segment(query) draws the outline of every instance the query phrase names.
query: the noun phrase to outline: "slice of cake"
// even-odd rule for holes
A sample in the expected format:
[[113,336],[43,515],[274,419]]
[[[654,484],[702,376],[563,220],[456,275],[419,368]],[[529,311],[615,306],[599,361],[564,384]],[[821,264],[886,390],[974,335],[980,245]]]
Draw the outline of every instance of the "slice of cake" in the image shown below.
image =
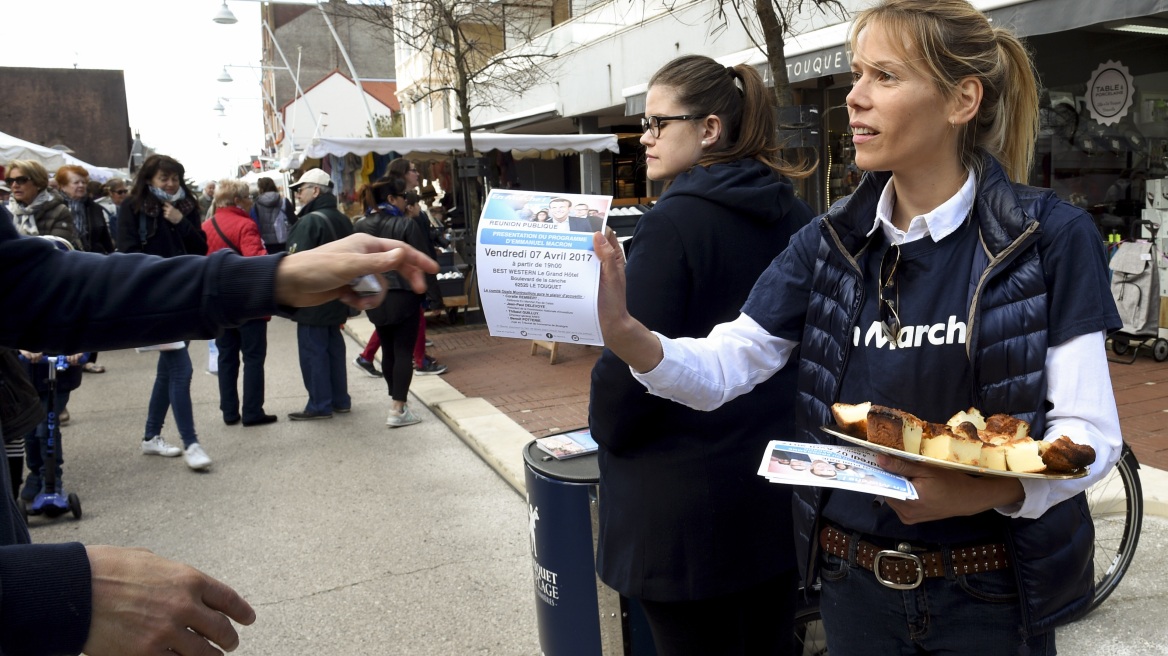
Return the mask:
[[872,405],[869,401],[855,405],[837,403],[832,405],[832,413],[837,425],[845,432],[851,435],[862,436],[867,435],[867,417]]
[[924,422],[910,413],[878,405],[872,405],[867,414],[867,438],[869,442],[915,454],[920,453]]
[[1003,444],[995,444],[983,442],[981,446],[980,457],[980,466],[989,469],[1001,471],[1008,471],[1006,455],[1008,448]]
[[954,415],[948,420],[947,425],[951,427],[955,427],[967,422],[972,424],[979,430],[984,430],[986,427],[986,420],[977,408],[972,407],[965,411],[959,412]]
[[921,455],[941,460],[974,466],[978,466],[982,446],[982,442],[977,438],[976,428],[968,421],[955,428],[946,425],[936,424],[928,424],[927,434],[922,438],[921,447]]
[[1004,414],[995,414],[985,420],[985,425],[981,427],[985,432],[1000,435],[1008,435],[1014,440],[1019,440],[1028,437],[1029,429],[1029,423]]
[[1022,440],[1015,440],[1005,444],[1007,467],[1009,471],[1028,473],[1039,473],[1046,470],[1046,466],[1039,452],[1039,443],[1029,438]]
[[1074,473],[1094,463],[1096,456],[1095,450],[1089,445],[1075,443],[1066,436],[1062,436],[1051,442],[1040,442],[1040,455],[1048,470],[1053,473]]

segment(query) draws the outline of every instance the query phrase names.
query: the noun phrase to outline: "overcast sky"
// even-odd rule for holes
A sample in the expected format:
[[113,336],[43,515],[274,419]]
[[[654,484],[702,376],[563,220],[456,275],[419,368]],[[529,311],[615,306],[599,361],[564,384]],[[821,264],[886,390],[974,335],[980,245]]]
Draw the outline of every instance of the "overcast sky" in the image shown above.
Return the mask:
[[[261,54],[259,2],[228,0],[228,6],[240,22],[224,26],[211,21],[223,0],[3,0],[0,15],[1,66],[23,67],[115,69],[124,70],[130,125],[147,145],[184,163],[189,177],[200,180],[229,176],[235,164],[259,153],[263,140],[260,87],[253,69],[229,68],[233,83],[215,81],[225,64],[258,65]],[[20,89],[3,89],[3,103],[21,103]],[[226,117],[219,117],[212,109],[218,97],[225,97]]]

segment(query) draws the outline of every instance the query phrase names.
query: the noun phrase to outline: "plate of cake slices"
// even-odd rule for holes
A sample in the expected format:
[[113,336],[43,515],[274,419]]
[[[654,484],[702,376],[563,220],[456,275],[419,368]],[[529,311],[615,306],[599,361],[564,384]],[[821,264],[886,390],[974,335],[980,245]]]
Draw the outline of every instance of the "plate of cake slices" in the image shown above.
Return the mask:
[[992,415],[986,418],[975,407],[956,413],[944,424],[927,422],[905,411],[869,403],[851,405],[838,403],[831,406],[837,425],[821,427],[825,432],[853,444],[900,458],[979,475],[1039,479],[1073,479],[1085,476],[1096,455],[1091,445],[1077,444],[1064,435],[1053,441],[1034,440],[1029,435],[1029,424],[1010,415]]

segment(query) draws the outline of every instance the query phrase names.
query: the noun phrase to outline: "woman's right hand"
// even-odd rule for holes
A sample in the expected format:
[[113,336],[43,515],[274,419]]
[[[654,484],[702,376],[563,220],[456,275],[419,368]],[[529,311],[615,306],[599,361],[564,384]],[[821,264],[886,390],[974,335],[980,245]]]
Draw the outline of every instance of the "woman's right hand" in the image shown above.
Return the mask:
[[42,353],[36,352],[31,352],[23,350],[19,350],[19,353],[29,362],[34,364],[40,362],[42,358]]
[[182,221],[183,217],[182,213],[169,202],[164,202],[163,207],[162,216],[172,224],[177,225]]
[[630,315],[627,308],[624,252],[612,229],[607,229],[607,234],[596,232],[593,237],[594,251],[601,263],[601,271],[597,303],[598,317],[605,346],[636,371],[642,373],[653,370],[664,358],[659,339],[642,324]]

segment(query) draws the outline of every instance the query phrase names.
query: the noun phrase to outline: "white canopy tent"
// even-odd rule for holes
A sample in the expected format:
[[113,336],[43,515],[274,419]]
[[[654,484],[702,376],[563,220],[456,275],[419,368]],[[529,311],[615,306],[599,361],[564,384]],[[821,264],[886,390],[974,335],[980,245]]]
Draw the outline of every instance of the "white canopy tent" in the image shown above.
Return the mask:
[[[464,139],[461,133],[446,133],[420,137],[398,138],[315,138],[305,150],[303,158],[320,158],[327,155],[342,156],[350,154],[361,156],[371,153],[384,154],[395,152],[406,158],[420,158],[427,155],[447,155],[463,152]],[[533,135],[482,132],[473,134],[474,147],[480,153],[495,150],[509,150],[515,158],[546,157],[578,153],[587,150],[599,152],[605,150],[615,153],[619,152],[617,136],[610,134]]]
[[114,177],[121,177],[125,175],[114,169],[92,165],[82,161],[65,152],[26,141],[10,135],[0,132],[0,164],[7,166],[10,161],[19,159],[36,161],[42,164],[51,173],[62,166],[69,165],[77,165],[86,169],[91,179],[98,182],[105,182]]

